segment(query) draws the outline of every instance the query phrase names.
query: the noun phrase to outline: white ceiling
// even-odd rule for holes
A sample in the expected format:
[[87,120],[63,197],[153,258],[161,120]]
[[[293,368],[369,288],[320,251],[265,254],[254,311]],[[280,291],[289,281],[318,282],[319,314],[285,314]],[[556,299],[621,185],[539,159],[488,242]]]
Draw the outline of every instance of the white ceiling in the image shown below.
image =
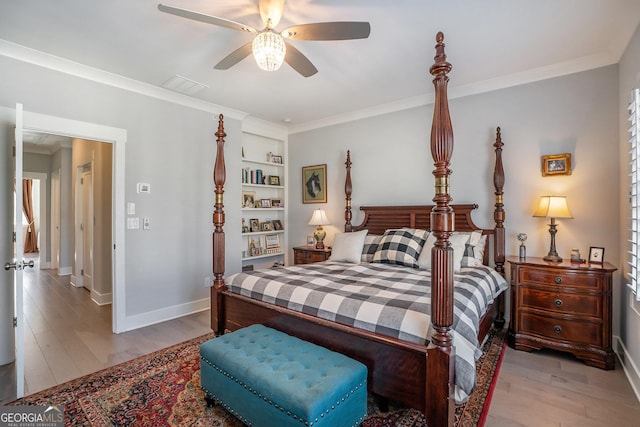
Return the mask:
[[[617,63],[640,21],[640,0],[288,0],[278,30],[294,24],[333,21],[369,21],[372,28],[369,39],[346,41],[289,41],[313,62],[320,72],[306,79],[285,64],[276,72],[260,71],[251,56],[226,71],[213,70],[213,66],[232,51],[251,40],[251,34],[189,20],[157,11],[158,0],[118,0],[98,1],[76,0],[2,0],[0,4],[0,39],[156,86],[178,74],[209,87],[193,96],[208,102],[246,112],[256,117],[283,124],[294,130],[409,106],[425,104],[431,100],[432,86],[428,70],[433,61],[435,36],[438,31],[444,31],[448,59],[453,65],[449,92],[452,97],[495,89]],[[197,11],[262,28],[256,0],[162,0],[165,4]]]

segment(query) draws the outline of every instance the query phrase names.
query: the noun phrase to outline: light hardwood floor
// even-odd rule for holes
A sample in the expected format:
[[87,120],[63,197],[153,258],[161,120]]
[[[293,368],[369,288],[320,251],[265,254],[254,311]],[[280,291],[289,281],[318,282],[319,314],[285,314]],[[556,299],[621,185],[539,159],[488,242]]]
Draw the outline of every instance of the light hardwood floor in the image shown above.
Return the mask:
[[[111,306],[98,307],[90,300],[88,291],[70,286],[68,276],[58,277],[49,269],[25,273],[26,361],[26,393],[32,393],[57,384],[209,332],[209,311],[203,312],[118,335],[111,333]],[[612,371],[605,371],[585,365],[571,356],[551,351],[527,353],[507,347],[486,423],[486,427],[517,426],[574,426],[579,427],[640,426],[640,405],[620,366]],[[6,384],[11,366],[0,367],[1,382]],[[0,401],[9,401],[9,397],[3,394],[0,386]]]

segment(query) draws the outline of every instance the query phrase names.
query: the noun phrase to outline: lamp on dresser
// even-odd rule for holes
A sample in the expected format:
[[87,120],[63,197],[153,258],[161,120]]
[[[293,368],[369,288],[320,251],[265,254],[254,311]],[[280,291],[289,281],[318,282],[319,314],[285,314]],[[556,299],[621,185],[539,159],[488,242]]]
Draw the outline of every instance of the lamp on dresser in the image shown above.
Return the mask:
[[316,249],[324,249],[323,241],[326,236],[326,232],[322,228],[323,225],[328,225],[329,223],[328,219],[324,210],[322,209],[316,209],[313,214],[308,224],[309,225],[316,225],[317,227],[314,233],[314,238],[316,242]]
[[565,196],[541,196],[538,206],[532,217],[537,217],[550,218],[549,231],[551,238],[549,253],[543,257],[543,260],[553,262],[562,262],[562,258],[558,254],[556,250],[555,240],[555,236],[557,232],[556,227],[556,218],[565,218],[569,219],[574,218],[569,210]]

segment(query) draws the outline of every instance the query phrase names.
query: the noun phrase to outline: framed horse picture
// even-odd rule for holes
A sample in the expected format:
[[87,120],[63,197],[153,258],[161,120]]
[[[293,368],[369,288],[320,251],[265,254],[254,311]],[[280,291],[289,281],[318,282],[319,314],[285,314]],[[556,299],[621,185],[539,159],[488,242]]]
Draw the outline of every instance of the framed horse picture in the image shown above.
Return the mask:
[[303,203],[327,203],[327,193],[326,188],[327,178],[326,174],[327,168],[326,164],[321,165],[302,167],[302,181]]

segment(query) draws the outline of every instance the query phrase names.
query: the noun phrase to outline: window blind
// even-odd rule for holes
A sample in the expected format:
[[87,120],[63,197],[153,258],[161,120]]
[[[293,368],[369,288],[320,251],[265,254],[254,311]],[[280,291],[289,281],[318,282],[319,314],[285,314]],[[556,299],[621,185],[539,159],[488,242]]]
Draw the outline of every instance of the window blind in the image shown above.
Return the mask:
[[629,261],[630,267],[629,276],[630,278],[629,285],[634,293],[636,300],[640,300],[640,279],[639,275],[640,263],[640,196],[638,193],[640,190],[640,119],[640,88],[635,88],[632,92],[631,96],[632,100],[629,106],[629,118],[630,126],[629,131],[630,137],[629,141],[631,146],[630,154],[631,184],[630,192],[631,218]]

